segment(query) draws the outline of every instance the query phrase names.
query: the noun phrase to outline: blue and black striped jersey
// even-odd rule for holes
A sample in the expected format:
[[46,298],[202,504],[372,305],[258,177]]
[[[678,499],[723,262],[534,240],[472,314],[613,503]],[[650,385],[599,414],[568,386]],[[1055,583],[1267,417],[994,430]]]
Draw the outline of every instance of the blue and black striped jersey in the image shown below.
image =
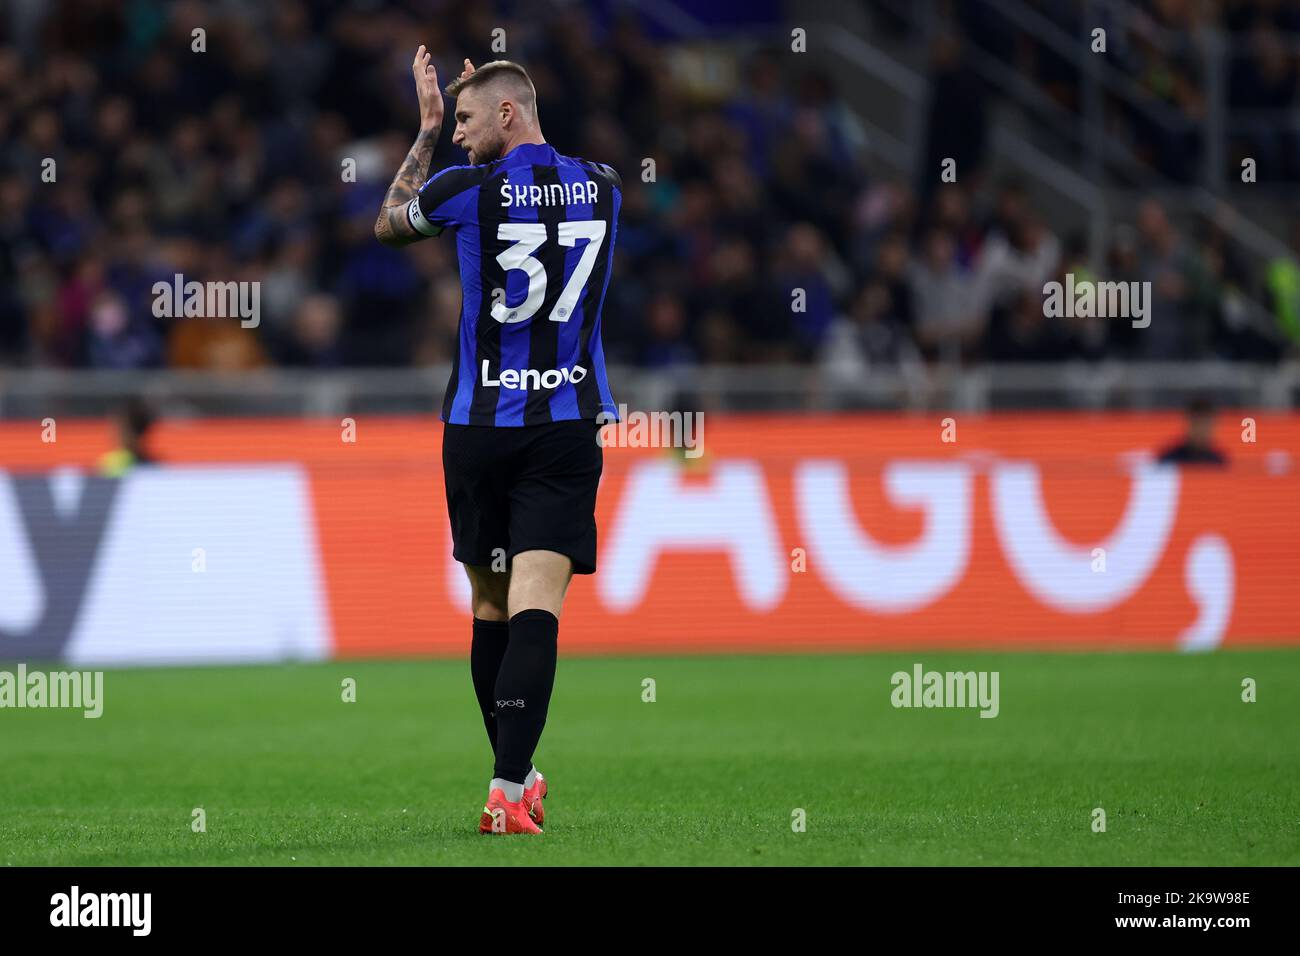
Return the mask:
[[608,385],[601,338],[600,313],[611,277],[622,180],[610,166],[560,155],[548,144],[523,144],[490,164],[449,167],[430,178],[408,206],[408,219],[418,232],[432,237],[451,227],[455,229],[463,297],[456,358],[443,406],[442,421],[454,424],[520,426],[574,419],[616,420],[617,411]]

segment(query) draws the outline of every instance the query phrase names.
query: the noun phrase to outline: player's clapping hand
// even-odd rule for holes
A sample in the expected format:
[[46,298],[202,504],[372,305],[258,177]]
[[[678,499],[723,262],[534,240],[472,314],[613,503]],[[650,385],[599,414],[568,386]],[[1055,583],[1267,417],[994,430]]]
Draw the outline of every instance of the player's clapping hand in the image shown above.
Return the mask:
[[444,106],[436,70],[431,61],[431,55],[424,45],[419,45],[412,65],[420,111],[422,130],[442,126],[444,115]]
[[459,79],[463,81],[475,72],[475,68],[470,59],[466,58],[464,61],[464,69],[460,75]]

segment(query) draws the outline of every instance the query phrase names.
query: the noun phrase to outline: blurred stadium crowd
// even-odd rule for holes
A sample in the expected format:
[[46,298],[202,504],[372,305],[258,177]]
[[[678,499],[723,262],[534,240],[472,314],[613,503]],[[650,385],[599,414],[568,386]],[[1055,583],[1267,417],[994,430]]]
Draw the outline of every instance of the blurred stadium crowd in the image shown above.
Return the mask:
[[[618,269],[606,306],[605,343],[610,362],[685,369],[698,363],[819,362],[849,378],[877,366],[952,357],[975,362],[1107,357],[1276,359],[1300,343],[1300,270],[1295,261],[1256,263],[1211,224],[1181,228],[1155,199],[1137,209],[1134,225],[1115,230],[1101,276],[1092,275],[1081,235],[1060,233],[1015,182],[952,185],[869,176],[861,126],[816,61],[795,72],[782,52],[757,52],[740,64],[728,92],[711,96],[670,68],[667,45],[632,17],[560,5],[544,16],[499,17],[483,2],[448,5],[439,16],[405,3],[52,0],[10,4],[0,37],[0,366],[227,369],[431,364],[452,359],[460,295],[453,244],[434,240],[396,251],[374,242],[371,226],[385,190],[414,136],[416,114],[409,63],[418,42],[431,46],[445,86],[464,55],[483,62],[494,26],[507,29],[509,56],[528,67],[538,88],[542,129],[559,150],[613,164],[625,180]],[[1295,53],[1275,39],[1300,28],[1293,3],[1225,3],[1223,16],[1259,36],[1259,56],[1234,70],[1232,95],[1249,103],[1295,101]],[[1153,282],[1153,323],[1141,336],[1124,321],[1044,318],[1041,286],[1064,275]],[[152,285],[177,273],[201,281],[260,281],[261,324],[254,331],[232,320],[154,318]],[[940,49],[927,156],[953,143],[979,168],[984,102]],[[1163,62],[1134,47],[1133,74],[1186,111],[1198,109],[1176,62]],[[1022,46],[1001,52],[1065,98],[1072,94],[1069,72]],[[1149,151],[1177,177],[1186,150],[1157,141]],[[1271,305],[1273,330],[1243,320],[1246,297]],[[434,166],[465,162],[446,128]],[[1151,4],[1175,29],[1192,4]],[[1297,162],[1295,141],[1279,136],[1273,145]],[[206,53],[191,50],[194,27],[206,30]],[[57,161],[55,182],[40,178],[46,157]],[[965,26],[970,42],[984,42],[976,21]]]
[[[1103,104],[1107,134],[1119,139],[1167,179],[1188,184],[1196,179],[1203,156],[1207,109],[1206,27],[1214,27],[1223,44],[1224,107],[1239,120],[1261,111],[1291,110],[1297,104],[1300,32],[1300,2],[1280,0],[1094,0],[1090,3],[1016,0],[1064,36],[1088,38],[1097,26],[1106,31],[1105,63],[1113,78]],[[1009,15],[1007,0],[963,0],[949,5],[958,31],[973,48],[987,53],[1034,83],[1058,105],[1081,116],[1085,113],[1085,83],[1078,62],[1063,55],[1060,48]],[[1225,171],[1240,170],[1239,157],[1248,155],[1260,161],[1259,181],[1300,182],[1300,143],[1293,125],[1278,127],[1265,123],[1238,130],[1229,139]],[[896,36],[916,27],[894,0],[871,0],[878,25]],[[1128,89],[1135,95],[1127,99],[1113,92]]]

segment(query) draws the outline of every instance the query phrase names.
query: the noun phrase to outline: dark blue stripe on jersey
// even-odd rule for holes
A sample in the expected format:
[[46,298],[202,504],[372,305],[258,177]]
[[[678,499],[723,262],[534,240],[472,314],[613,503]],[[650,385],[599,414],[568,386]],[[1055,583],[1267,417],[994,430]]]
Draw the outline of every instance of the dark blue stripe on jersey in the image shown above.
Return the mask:
[[466,424],[495,425],[496,408],[501,387],[483,385],[483,363],[487,361],[489,371],[495,379],[502,366],[502,324],[491,316],[492,305],[497,301],[496,290],[507,288],[509,278],[497,258],[501,251],[513,244],[512,240],[499,240],[499,227],[503,219],[498,192],[500,181],[507,176],[513,180],[519,170],[498,168],[487,179],[487,188],[481,189],[477,206],[480,226],[479,249],[479,273],[483,291],[481,307],[474,316],[476,328],[472,341],[473,351],[466,356],[473,371],[473,391],[469,403]]
[[459,227],[456,237],[463,298],[459,325],[457,354],[444,403],[443,420],[458,423],[467,423],[470,405],[478,378],[475,359],[477,353],[478,317],[482,314],[485,301],[490,303],[490,292],[482,282],[480,227],[476,225]]
[[619,410],[614,402],[614,394],[610,389],[610,377],[604,371],[604,343],[601,338],[601,314],[604,310],[604,296],[610,288],[610,277],[614,272],[614,242],[619,230],[619,208],[621,204],[621,195],[611,187],[614,197],[614,210],[610,214],[610,233],[607,240],[610,246],[604,267],[604,281],[601,287],[601,298],[595,307],[595,329],[591,336],[591,370],[601,392],[601,407],[597,413],[602,412],[607,416],[606,420],[618,421]]
[[482,312],[485,300],[490,301],[490,292],[482,283],[480,258],[481,252],[480,231],[476,209],[475,222],[459,227],[456,238],[462,289],[462,305],[457,337],[459,341],[451,378],[448,383],[443,413],[444,420],[457,421],[455,414],[458,405],[463,415],[467,416],[477,374],[474,364],[478,326],[477,318]]
[[[457,337],[458,346],[443,405],[442,416],[443,421],[466,423],[477,374],[473,360],[477,350],[478,320],[489,292],[482,283],[480,225],[482,218],[479,208],[490,171],[488,166],[455,167],[455,178],[449,175],[454,170],[448,170],[430,179],[421,190],[422,210],[430,221],[440,225],[443,216],[455,215],[456,219],[446,224],[455,227],[459,271],[462,287],[462,305]],[[423,205],[427,195],[430,206]],[[445,193],[450,193],[446,199],[439,200]]]
[[[543,190],[543,202],[533,208],[539,221],[545,224],[547,233],[546,247],[539,254],[545,270],[547,284],[543,304],[530,320],[529,354],[528,367],[539,370],[564,369],[568,363],[557,347],[559,335],[564,323],[553,321],[551,317],[563,292],[565,279],[565,247],[558,244],[558,227],[566,218],[566,209],[558,194],[561,182],[555,165],[532,165],[533,182]],[[556,387],[528,391],[523,420],[524,425],[540,424],[558,420],[552,414],[549,400],[558,388],[565,387],[562,383]]]
[[608,381],[602,340],[600,319],[610,279],[613,273],[614,253],[618,219],[621,206],[621,191],[615,188],[611,180],[609,191],[611,208],[607,211],[608,221],[607,249],[605,255],[605,272],[595,310],[597,318],[590,350],[593,364],[593,376],[599,388],[600,402],[600,411],[617,419],[617,410]]
[[600,334],[600,314],[612,269],[614,244],[616,237],[617,217],[621,196],[614,184],[615,180],[606,173],[605,168],[586,162],[586,172],[600,187],[594,216],[608,222],[604,253],[593,268],[584,299],[584,319],[582,331],[582,364],[591,370],[591,375],[578,386],[579,410],[582,418],[594,418],[604,413],[604,421],[617,420],[617,412],[608,386]]
[[[585,288],[570,313],[557,326],[557,339],[556,350],[559,364],[571,368],[582,364],[590,378],[592,371],[590,364],[584,364],[581,345],[587,295]],[[577,387],[571,381],[563,384],[551,395],[549,409],[553,421],[580,417]],[[566,288],[585,252],[588,242],[580,239],[571,247],[565,247],[562,282]],[[585,201],[586,191],[584,184],[582,194],[584,201],[565,204],[563,217],[568,221],[595,219],[595,209],[592,203]],[[585,183],[589,181],[585,170],[575,164],[566,163],[555,168],[558,181],[566,184]],[[602,237],[602,247],[607,238]]]

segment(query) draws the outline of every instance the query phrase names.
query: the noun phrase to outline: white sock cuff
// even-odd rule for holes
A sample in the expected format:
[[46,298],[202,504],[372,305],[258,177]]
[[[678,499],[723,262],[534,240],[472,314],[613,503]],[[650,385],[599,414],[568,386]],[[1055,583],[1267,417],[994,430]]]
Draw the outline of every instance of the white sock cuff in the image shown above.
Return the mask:
[[493,790],[501,789],[507,801],[511,803],[519,803],[522,799],[524,789],[524,785],[499,778],[492,778],[489,785],[489,796]]

